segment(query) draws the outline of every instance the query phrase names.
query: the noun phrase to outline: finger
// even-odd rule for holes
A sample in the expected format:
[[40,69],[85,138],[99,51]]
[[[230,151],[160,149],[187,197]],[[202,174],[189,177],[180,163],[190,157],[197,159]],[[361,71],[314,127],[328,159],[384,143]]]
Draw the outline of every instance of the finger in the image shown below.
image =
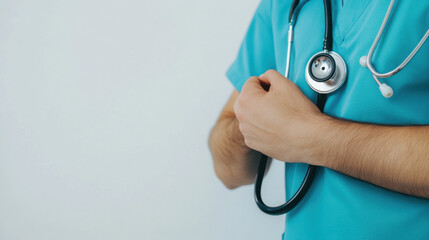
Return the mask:
[[265,74],[260,75],[259,80],[265,84],[266,85],[275,85],[282,84],[282,83],[290,81],[290,80],[287,79],[281,74],[277,71],[275,70],[269,70],[264,73]]
[[250,94],[257,94],[264,93],[266,92],[260,82],[259,78],[257,77],[250,77],[245,83],[242,88],[241,93]]

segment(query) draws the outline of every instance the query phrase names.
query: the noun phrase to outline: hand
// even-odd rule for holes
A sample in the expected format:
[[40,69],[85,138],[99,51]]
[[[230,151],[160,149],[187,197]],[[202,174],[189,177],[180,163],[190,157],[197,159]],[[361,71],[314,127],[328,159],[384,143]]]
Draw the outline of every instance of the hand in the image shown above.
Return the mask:
[[324,116],[319,110],[301,91],[296,84],[287,79],[275,70],[270,70],[259,77],[251,77],[243,86],[242,90],[235,103],[234,107],[234,111],[239,122],[239,128],[244,138],[246,145],[271,157],[286,162],[304,162],[312,164],[318,164],[311,159],[315,159],[315,150],[317,147],[312,140],[312,136],[320,126],[319,126]]

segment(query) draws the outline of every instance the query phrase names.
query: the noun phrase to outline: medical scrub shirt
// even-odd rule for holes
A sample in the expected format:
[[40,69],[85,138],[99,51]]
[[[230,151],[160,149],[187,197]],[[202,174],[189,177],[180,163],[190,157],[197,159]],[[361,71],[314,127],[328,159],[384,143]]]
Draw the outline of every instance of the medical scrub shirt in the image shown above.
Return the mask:
[[[333,22],[333,50],[343,57],[348,67],[348,77],[346,83],[337,91],[329,95],[326,104],[325,113],[337,118],[375,124],[404,125],[429,125],[429,42],[425,43],[421,49],[404,69],[393,77],[380,80],[393,87],[394,93],[392,98],[387,99],[382,96],[368,69],[359,65],[359,59],[367,54],[375,38],[384,17],[390,1],[386,0],[373,1],[367,0],[332,0]],[[287,215],[283,239],[292,240],[315,240],[354,239],[359,240],[402,239],[429,239],[429,200],[398,193],[346,175],[327,168],[320,167],[313,184],[303,201]],[[285,70],[287,47],[288,17],[291,0],[262,0],[255,14],[235,60],[227,72],[227,76],[238,91],[249,77],[259,75],[270,69],[275,69],[283,74]],[[377,71],[386,72],[396,68],[411,52],[429,27],[429,1],[419,0],[397,0],[388,24],[371,60]],[[296,83],[306,96],[315,103],[316,95],[307,84],[305,78],[305,67],[311,56],[322,50],[324,30],[324,11],[322,0],[310,0],[303,3],[295,25],[291,57],[290,80]],[[287,163],[286,168],[286,198],[290,199],[301,183],[308,165]]]

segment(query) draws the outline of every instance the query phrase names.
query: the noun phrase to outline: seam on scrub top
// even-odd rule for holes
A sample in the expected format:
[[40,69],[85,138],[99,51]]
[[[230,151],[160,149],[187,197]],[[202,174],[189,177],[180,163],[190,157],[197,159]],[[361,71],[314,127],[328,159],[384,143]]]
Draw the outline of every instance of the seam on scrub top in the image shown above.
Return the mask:
[[[372,1],[368,1],[367,4],[360,14],[356,19],[350,26],[345,34],[342,34],[340,30],[339,31],[342,36],[342,38],[340,42],[339,41],[338,46],[340,46],[344,41],[347,37],[347,36],[351,30],[352,30],[354,26],[355,28],[356,23],[361,17],[367,9],[369,5],[371,2]],[[338,22],[338,19],[337,20]]]

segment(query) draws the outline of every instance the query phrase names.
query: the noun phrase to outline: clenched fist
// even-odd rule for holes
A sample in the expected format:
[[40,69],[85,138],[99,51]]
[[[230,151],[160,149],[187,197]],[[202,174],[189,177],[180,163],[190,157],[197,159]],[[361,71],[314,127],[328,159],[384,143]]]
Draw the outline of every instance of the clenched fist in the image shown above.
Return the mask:
[[244,137],[246,145],[271,157],[286,162],[302,162],[317,165],[317,156],[314,156],[318,146],[312,140],[313,134],[317,134],[318,130],[324,126],[321,122],[323,122],[326,116],[304,95],[297,85],[274,70],[270,70],[258,77],[252,77],[243,85],[242,90],[235,103],[234,107],[234,111],[239,122],[239,128]]

